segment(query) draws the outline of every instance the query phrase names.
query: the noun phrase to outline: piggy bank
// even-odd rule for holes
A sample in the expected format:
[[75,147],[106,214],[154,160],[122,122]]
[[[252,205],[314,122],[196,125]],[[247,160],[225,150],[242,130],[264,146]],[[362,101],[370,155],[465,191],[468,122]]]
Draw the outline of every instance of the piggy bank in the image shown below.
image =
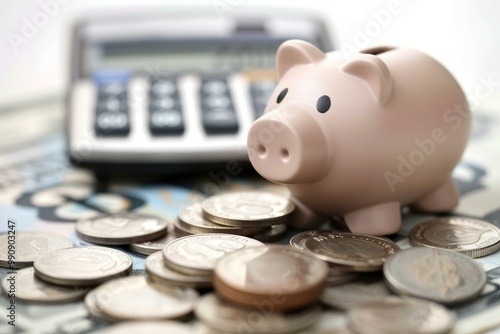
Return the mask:
[[470,114],[464,93],[452,75],[438,62],[426,54],[412,49],[388,47],[378,47],[362,51],[347,60],[340,52],[324,53],[311,44],[297,40],[290,40],[281,45],[277,53],[277,70],[278,84],[267,105],[264,114],[253,123],[248,133],[247,146],[250,160],[256,171],[270,181],[288,186],[297,209],[291,225],[299,229],[313,228],[329,216],[342,216],[350,232],[374,235],[385,235],[398,232],[401,224],[401,207],[406,206],[428,212],[442,212],[451,210],[458,204],[459,196],[451,175],[465,148],[470,130]]

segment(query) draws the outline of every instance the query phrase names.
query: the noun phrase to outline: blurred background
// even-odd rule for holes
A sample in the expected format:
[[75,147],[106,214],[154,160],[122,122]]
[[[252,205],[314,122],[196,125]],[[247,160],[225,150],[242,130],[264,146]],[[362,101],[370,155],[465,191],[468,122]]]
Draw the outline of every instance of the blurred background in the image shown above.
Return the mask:
[[[455,76],[465,92],[474,115],[473,137],[479,137],[498,124],[500,103],[500,22],[497,17],[500,3],[490,0],[468,1],[463,0],[445,1],[420,0],[294,1],[208,0],[204,1],[54,0],[19,0],[0,3],[0,113],[0,153],[11,153],[9,159],[3,155],[4,162],[19,159],[12,154],[38,144],[40,160],[59,161],[65,170],[69,165],[62,153],[69,151],[73,163],[80,167],[108,164],[112,172],[118,170],[122,163],[141,164],[149,163],[158,167],[175,163],[183,169],[185,163],[241,161],[246,159],[246,132],[251,123],[262,111],[273,87],[272,79],[258,71],[236,79],[197,76],[186,80],[162,82],[154,78],[168,62],[169,51],[177,52],[168,70],[203,67],[202,73],[212,69],[203,56],[211,56],[211,62],[226,61],[217,52],[230,52],[229,65],[243,68],[255,61],[262,61],[269,73],[273,73],[275,50],[280,43],[290,37],[308,39],[324,50],[341,50],[347,57],[361,49],[382,44],[416,48],[436,58]],[[148,65],[147,80],[121,83],[129,97],[105,93],[107,83],[94,76],[107,61],[117,69],[124,60],[126,70],[136,55],[139,66]],[[153,43],[106,49],[99,47],[131,36],[139,42],[148,38],[153,38]],[[266,28],[259,30],[244,20],[251,15],[264,18],[287,17],[289,21],[280,23],[263,21]],[[205,36],[227,32],[222,48],[209,51],[211,42]],[[92,22],[96,17],[105,23],[98,30],[93,22],[75,38],[75,22]],[[468,148],[466,157],[483,163],[484,151]],[[168,38],[174,47],[164,46],[155,51],[154,37]],[[210,95],[202,88],[209,81],[213,90],[222,85],[225,93]],[[131,25],[122,18],[142,17],[142,25]],[[115,112],[122,97],[126,99],[125,114]],[[173,85],[178,85],[180,93],[162,95]],[[251,53],[262,46],[263,58],[252,58]],[[156,26],[156,19],[178,24],[169,26]],[[495,149],[497,144],[487,140],[484,149]],[[110,30],[105,25],[112,22],[125,23]],[[59,159],[49,159],[47,151],[59,153]],[[175,108],[184,108],[184,121],[180,113],[175,113]],[[130,80],[120,74],[112,80]],[[109,52],[111,59],[100,59]],[[155,95],[155,84],[160,95]],[[246,44],[250,39],[256,44]],[[143,29],[150,30],[144,36]]]
[[[237,0],[179,1],[83,0],[27,0],[9,1],[3,0],[0,6],[0,33],[3,37],[0,42],[0,104],[4,106],[48,96],[60,96],[67,88],[69,73],[71,27],[75,19],[96,14],[110,14],[117,9],[133,12],[150,8],[171,13],[182,8],[188,8],[205,11],[207,16],[218,17],[222,13],[243,13],[257,6],[265,8],[271,6],[281,8],[303,8],[320,13],[327,22],[337,48],[356,46],[357,33],[366,29],[369,22],[374,20],[374,13],[387,9],[394,3],[399,4],[399,12],[391,17],[388,24],[368,38],[367,44],[389,44],[413,47],[426,52],[438,59],[453,73],[468,95],[473,95],[481,77],[492,76],[500,81],[500,22],[497,17],[500,7],[499,1],[489,0],[468,1],[464,0],[420,1],[402,0],[398,1],[384,0],[331,1],[301,0],[271,1]],[[30,20],[46,6],[52,7],[53,1],[60,5],[47,22],[39,27],[33,36],[16,44],[12,42],[14,33],[21,36],[25,20]],[[486,100],[480,102],[483,108],[494,108],[500,99],[499,89]]]

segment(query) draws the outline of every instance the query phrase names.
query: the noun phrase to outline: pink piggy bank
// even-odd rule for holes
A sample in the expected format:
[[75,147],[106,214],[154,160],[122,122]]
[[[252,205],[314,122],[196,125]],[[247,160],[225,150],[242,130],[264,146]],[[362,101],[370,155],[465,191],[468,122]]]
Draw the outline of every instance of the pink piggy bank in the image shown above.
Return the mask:
[[385,235],[398,232],[401,225],[401,206],[409,205],[421,211],[434,212],[449,211],[457,205],[459,198],[451,173],[461,157],[468,139],[471,119],[465,96],[457,82],[443,66],[428,55],[412,49],[380,47],[362,51],[350,59],[345,59],[340,52],[324,53],[311,44],[297,40],[290,40],[281,45],[277,53],[277,66],[278,84],[265,109],[265,114],[254,122],[249,131],[247,144],[250,161],[258,173],[268,180],[288,186],[297,209],[291,225],[297,228],[314,228],[328,216],[342,216],[351,232],[375,235]]

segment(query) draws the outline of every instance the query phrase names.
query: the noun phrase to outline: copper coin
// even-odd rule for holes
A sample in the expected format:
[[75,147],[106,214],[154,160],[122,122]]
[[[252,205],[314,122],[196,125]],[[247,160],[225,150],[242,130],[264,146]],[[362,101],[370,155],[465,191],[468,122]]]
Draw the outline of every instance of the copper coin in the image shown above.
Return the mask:
[[328,271],[326,263],[303,251],[280,245],[270,245],[266,247],[256,247],[248,248],[228,254],[220,259],[216,264],[214,286],[220,297],[236,304],[254,308],[262,301],[271,301],[277,311],[289,310],[307,306],[317,301],[324,288]]

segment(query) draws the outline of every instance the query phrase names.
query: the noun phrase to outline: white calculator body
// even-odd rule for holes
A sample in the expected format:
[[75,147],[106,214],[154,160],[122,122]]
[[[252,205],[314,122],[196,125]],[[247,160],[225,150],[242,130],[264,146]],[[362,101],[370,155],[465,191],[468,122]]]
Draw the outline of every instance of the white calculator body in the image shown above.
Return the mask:
[[74,32],[71,74],[67,108],[67,135],[68,155],[74,165],[89,168],[101,173],[112,173],[144,171],[150,170],[164,173],[183,172],[230,162],[247,160],[246,137],[249,126],[262,112],[275,85],[274,71],[276,50],[281,43],[289,39],[301,39],[311,42],[324,51],[332,50],[332,41],[322,20],[315,16],[302,13],[271,13],[266,14],[247,13],[243,16],[220,17],[216,15],[142,16],[103,18],[83,21],[76,25]]

